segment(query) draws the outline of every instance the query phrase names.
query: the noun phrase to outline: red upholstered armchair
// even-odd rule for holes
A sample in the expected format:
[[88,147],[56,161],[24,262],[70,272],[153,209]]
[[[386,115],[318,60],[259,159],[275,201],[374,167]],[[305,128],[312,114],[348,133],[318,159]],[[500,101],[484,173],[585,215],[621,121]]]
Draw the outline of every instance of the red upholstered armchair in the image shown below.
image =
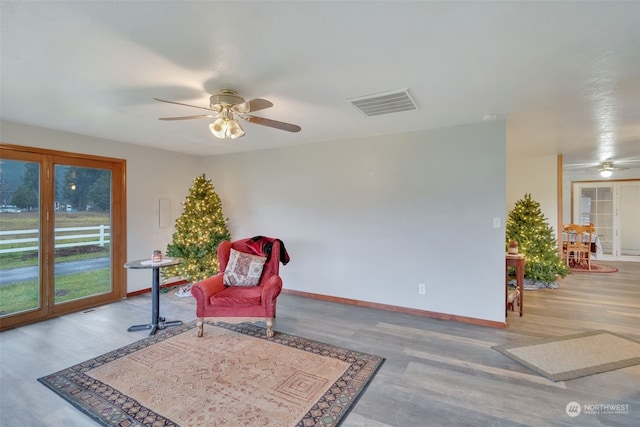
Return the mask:
[[[199,337],[203,336],[204,318],[241,318],[241,320],[265,320],[267,328],[266,333],[268,337],[273,336],[273,320],[276,310],[276,300],[282,289],[282,281],[279,275],[279,266],[282,252],[286,255],[286,251],[279,240],[270,245],[270,253],[264,264],[257,286],[227,286],[224,282],[224,272],[229,262],[232,248],[245,254],[260,255],[260,242],[256,242],[255,237],[232,242],[224,241],[220,244],[217,251],[220,270],[218,274],[194,284],[191,288],[191,294],[196,300],[196,312],[198,332]],[[276,239],[262,238],[272,241]]]

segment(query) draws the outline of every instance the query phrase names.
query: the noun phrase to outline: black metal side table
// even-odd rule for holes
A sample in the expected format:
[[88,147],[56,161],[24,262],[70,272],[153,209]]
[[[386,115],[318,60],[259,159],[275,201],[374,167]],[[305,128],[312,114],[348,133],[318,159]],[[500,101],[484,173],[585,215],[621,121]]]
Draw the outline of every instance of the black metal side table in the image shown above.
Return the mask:
[[160,289],[160,268],[181,264],[183,260],[179,258],[165,258],[159,262],[153,262],[149,259],[145,260],[137,260],[125,263],[124,267],[128,269],[152,269],[152,312],[151,323],[147,324],[135,325],[128,328],[128,332],[151,329],[149,336],[154,334],[160,329],[164,329],[168,327],[182,325],[183,321],[166,321],[165,318],[160,316],[159,311]]

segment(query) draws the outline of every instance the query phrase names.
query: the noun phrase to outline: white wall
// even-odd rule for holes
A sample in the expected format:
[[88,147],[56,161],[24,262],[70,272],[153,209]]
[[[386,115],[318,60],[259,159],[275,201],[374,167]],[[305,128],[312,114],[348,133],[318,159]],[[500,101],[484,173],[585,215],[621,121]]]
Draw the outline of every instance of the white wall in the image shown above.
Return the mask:
[[[233,238],[262,234],[282,238],[292,258],[291,263],[281,269],[286,288],[296,290],[500,322],[504,322],[504,245],[505,195],[505,122],[500,121],[426,131],[204,158],[6,122],[1,123],[0,141],[7,143],[127,159],[128,259],[147,257],[154,248],[164,249],[171,240],[173,228],[160,229],[158,225],[158,199],[171,199],[173,217],[177,218],[194,177],[204,172],[211,177],[222,202]],[[147,271],[128,270],[128,292],[151,287]],[[427,284],[427,296],[417,295],[417,283]],[[500,218],[502,227],[493,229],[493,218]]]
[[[123,159],[127,161],[127,252],[129,260],[149,257],[154,249],[165,250],[168,243],[172,241],[173,228],[159,228],[159,198],[168,198],[171,203],[172,225],[182,212],[182,205],[194,178],[201,173],[200,162],[197,157],[118,142],[62,132],[3,121],[0,125],[0,141],[7,144],[20,145]],[[127,270],[128,278],[128,292],[149,288],[151,284],[151,272],[146,270]]]
[[[266,234],[283,239],[292,261],[281,269],[285,288],[301,291],[502,322],[504,318],[504,247],[506,135],[504,121],[499,121],[425,131],[211,157],[205,160],[207,173],[221,198],[233,239]],[[416,294],[419,282],[427,285],[427,296]],[[502,227],[493,229],[493,218],[500,218]]]
[[532,199],[540,204],[540,208],[547,219],[546,223],[552,228],[557,239],[558,216],[557,189],[558,185],[557,172],[557,155],[535,156],[527,156],[511,155],[507,149],[508,157],[506,171],[507,180],[506,189],[507,213],[515,207],[516,202],[524,198],[525,194],[531,194]]

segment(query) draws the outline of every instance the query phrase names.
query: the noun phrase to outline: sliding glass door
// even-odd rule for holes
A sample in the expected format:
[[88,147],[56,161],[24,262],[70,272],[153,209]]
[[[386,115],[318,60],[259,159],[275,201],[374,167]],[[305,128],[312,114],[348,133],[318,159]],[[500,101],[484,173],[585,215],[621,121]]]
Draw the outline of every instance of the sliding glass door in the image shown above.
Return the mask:
[[102,304],[122,298],[126,295],[126,278],[123,266],[126,256],[125,233],[124,160],[112,159],[12,146],[0,145],[0,279],[0,328],[3,329]]

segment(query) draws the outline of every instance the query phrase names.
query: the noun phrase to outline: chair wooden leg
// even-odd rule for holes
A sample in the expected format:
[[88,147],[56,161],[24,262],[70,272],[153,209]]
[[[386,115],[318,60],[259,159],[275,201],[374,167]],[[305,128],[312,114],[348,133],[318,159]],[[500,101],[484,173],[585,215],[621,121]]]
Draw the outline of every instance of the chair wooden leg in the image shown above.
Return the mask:
[[197,336],[202,338],[203,334],[204,318],[197,318]]
[[273,318],[267,318],[266,320],[266,324],[267,328],[266,329],[266,333],[267,337],[273,337],[274,334],[273,329]]

